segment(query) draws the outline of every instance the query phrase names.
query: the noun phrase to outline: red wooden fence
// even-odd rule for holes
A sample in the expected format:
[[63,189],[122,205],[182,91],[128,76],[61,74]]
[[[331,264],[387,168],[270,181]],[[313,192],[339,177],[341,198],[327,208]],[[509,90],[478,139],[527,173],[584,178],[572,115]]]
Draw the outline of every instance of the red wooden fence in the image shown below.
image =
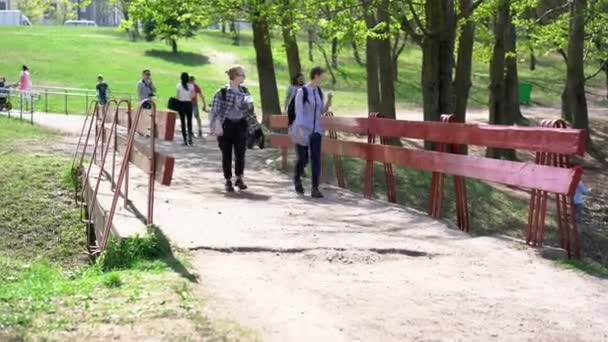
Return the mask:
[[[385,163],[389,201],[395,201],[395,186],[392,174],[392,164],[425,170],[433,172],[429,203],[429,214],[435,217],[440,216],[443,199],[443,179],[446,174],[454,176],[456,199],[457,223],[462,230],[469,231],[469,216],[467,203],[465,178],[472,178],[514,186],[532,189],[527,242],[533,245],[542,245],[544,236],[544,224],[547,193],[555,193],[558,199],[561,245],[570,253],[573,249],[576,256],[580,256],[580,247],[571,198],[581,177],[581,171],[568,168],[567,156],[585,153],[585,131],[566,128],[562,122],[550,124],[546,123],[541,127],[525,127],[452,123],[450,116],[444,116],[441,122],[427,122],[384,119],[373,116],[369,118],[349,118],[323,117],[322,125],[327,130],[368,136],[368,143],[333,139],[325,139],[322,146],[323,153],[365,159],[368,163],[375,161]],[[468,155],[456,154],[462,145],[468,145],[525,150],[538,153],[536,163],[501,160]],[[401,147],[374,144],[374,136],[381,136],[381,144],[386,137],[416,139],[436,142],[437,152]],[[284,134],[272,134],[270,143],[283,149],[289,148],[293,145],[289,136]],[[271,116],[270,124],[273,129],[287,128],[287,117],[283,115]],[[365,184],[370,184],[373,173],[368,171],[365,176]],[[572,232],[575,238],[568,239]]]

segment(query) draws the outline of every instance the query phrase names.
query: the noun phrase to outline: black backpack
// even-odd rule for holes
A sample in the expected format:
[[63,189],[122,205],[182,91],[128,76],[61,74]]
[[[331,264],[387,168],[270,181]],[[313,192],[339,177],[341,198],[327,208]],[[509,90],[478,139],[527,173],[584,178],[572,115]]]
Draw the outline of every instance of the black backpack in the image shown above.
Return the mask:
[[[228,86],[227,86],[220,89],[221,95],[221,97],[222,101],[226,101]],[[240,88],[243,92],[244,93],[248,95],[250,94],[247,88],[243,86],[240,87]]]
[[[296,117],[295,104],[295,100],[296,96],[294,96],[290,101],[287,112],[288,118],[288,125],[290,125],[294,122]],[[308,89],[305,87],[303,87],[303,103],[307,103],[308,101]],[[323,103],[323,93],[320,87],[318,88],[320,97]]]

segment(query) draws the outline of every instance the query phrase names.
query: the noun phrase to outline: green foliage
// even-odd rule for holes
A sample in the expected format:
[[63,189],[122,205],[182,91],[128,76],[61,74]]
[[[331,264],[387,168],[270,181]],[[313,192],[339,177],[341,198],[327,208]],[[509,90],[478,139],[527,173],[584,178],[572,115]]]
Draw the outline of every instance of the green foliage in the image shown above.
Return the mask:
[[153,228],[150,233],[143,236],[137,236],[125,239],[119,239],[113,236],[110,239],[106,250],[96,262],[96,266],[105,271],[109,271],[133,268],[143,261],[149,261],[159,259],[170,254],[171,251],[168,243],[161,235],[157,228]]
[[111,273],[106,274],[103,279],[103,283],[106,287],[110,288],[114,288],[119,287],[123,284],[123,282],[119,273],[115,272],[111,272]]
[[160,39],[170,42],[173,46],[174,52],[178,52],[176,43],[178,39],[194,37],[195,30],[205,24],[205,16],[198,1],[192,0],[175,1],[173,0],[134,0],[130,7],[131,19],[143,22],[153,21],[155,24],[149,36],[156,36]]
[[47,16],[50,18],[55,20],[57,24],[63,24],[67,20],[76,18],[76,4],[71,0],[55,0],[54,2],[55,6],[48,6]]
[[29,18],[31,22],[35,24],[40,22],[43,18],[45,12],[49,4],[46,0],[21,0],[17,2],[18,9]]

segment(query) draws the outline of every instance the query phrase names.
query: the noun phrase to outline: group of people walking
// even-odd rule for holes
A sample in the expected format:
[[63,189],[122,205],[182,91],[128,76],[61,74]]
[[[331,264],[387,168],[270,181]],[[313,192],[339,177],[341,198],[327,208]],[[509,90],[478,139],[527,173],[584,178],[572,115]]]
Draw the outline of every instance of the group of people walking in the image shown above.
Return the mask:
[[[243,85],[246,78],[246,72],[244,66],[236,65],[227,69],[228,84],[218,89],[213,96],[209,116],[210,134],[217,137],[218,145],[222,155],[222,168],[226,192],[234,192],[236,187],[242,191],[248,188],[244,179],[246,150],[256,143],[263,149],[264,134],[254,112],[254,100],[248,89]],[[284,108],[290,119],[289,133],[295,145],[297,160],[294,173],[294,189],[299,194],[305,194],[302,179],[306,166],[311,162],[312,179],[311,197],[316,198],[324,197],[319,189],[319,182],[321,166],[321,145],[323,133],[321,122],[322,114],[326,112],[331,104],[331,93],[325,98],[320,86],[326,72],[320,67],[313,67],[310,72],[310,80],[307,84],[303,74],[297,74],[288,89]],[[197,120],[199,137],[202,137],[202,132],[198,98],[202,101],[204,111],[208,110],[202,90],[195,82],[195,77],[185,72],[180,75],[180,81],[176,86],[176,95],[169,100],[168,105],[170,109],[178,112],[180,119],[183,144],[187,146],[193,144],[193,136],[192,121],[193,117]],[[141,79],[137,85],[138,99],[143,101],[154,97],[157,90],[152,79],[150,70],[143,70]],[[144,102],[144,108],[149,108],[149,102]],[[103,81],[102,77],[98,82],[98,88]],[[107,85],[101,87],[107,89]]]

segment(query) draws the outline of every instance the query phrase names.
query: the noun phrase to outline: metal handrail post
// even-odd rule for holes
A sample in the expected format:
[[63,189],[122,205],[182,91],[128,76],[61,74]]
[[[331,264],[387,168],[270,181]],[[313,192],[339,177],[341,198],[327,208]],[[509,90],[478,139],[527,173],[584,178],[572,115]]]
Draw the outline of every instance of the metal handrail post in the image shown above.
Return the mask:
[[64,104],[65,114],[68,115],[68,94],[66,89],[65,92],[65,100]]
[[[131,154],[135,138],[136,128],[143,110],[142,105],[147,102],[151,104],[154,109],[156,105],[153,100],[148,99],[141,102],[135,115],[133,123],[133,128],[129,131],[124,156],[121,165],[117,182],[117,188],[121,188],[126,175],[125,170],[129,162],[129,157]],[[113,196],[112,203],[105,224],[102,237],[102,242],[100,246],[100,252],[105,250],[111,229],[113,218],[115,214],[119,193],[115,192]]]
[[148,188],[148,213],[147,224],[149,225],[153,224],[154,197],[155,183],[156,164],[155,141],[156,129],[155,125],[156,107],[154,102],[150,114],[150,128],[151,154],[149,157],[150,163]]

